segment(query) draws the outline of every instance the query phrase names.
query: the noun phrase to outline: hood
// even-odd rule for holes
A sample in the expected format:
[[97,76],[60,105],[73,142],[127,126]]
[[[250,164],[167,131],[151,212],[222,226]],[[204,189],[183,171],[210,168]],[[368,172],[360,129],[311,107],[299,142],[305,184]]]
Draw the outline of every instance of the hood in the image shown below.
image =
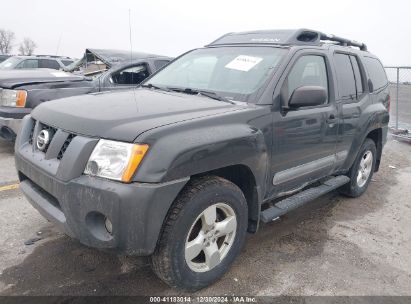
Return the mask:
[[66,72],[50,69],[31,69],[27,70],[0,70],[0,88],[13,88],[18,86],[31,84],[42,83],[58,82],[71,81],[80,81],[85,79],[85,77],[71,74]]
[[243,107],[208,98],[204,96],[190,95],[178,93],[158,91],[140,88],[134,90],[91,94],[72,97],[44,103],[33,110],[32,114],[33,118],[51,126],[60,128],[67,131],[89,136],[129,142],[133,142],[137,136],[146,131],[154,128],[179,122],[236,110]]

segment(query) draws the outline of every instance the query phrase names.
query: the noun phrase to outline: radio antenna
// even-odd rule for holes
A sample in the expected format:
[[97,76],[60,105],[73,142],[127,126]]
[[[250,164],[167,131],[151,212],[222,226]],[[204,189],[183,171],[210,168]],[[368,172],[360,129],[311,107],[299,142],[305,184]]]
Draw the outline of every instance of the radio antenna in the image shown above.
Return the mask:
[[131,10],[129,7],[129,34],[130,50],[130,61],[132,61],[133,48],[132,41],[132,36],[131,19]]
[[58,43],[57,46],[55,55],[59,55],[58,54],[60,47],[62,36],[62,32],[59,37]]

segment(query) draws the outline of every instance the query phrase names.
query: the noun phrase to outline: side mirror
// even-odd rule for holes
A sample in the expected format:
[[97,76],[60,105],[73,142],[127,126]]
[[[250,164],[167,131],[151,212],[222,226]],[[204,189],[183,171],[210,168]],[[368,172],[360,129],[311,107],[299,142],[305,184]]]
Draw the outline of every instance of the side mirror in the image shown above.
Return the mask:
[[368,85],[370,94],[371,93],[374,91],[373,84],[371,80],[372,79],[368,79]]
[[325,88],[318,86],[303,86],[295,89],[291,96],[289,100],[288,106],[291,108],[305,107],[310,106],[315,106],[320,105],[325,103],[327,99],[327,92]]

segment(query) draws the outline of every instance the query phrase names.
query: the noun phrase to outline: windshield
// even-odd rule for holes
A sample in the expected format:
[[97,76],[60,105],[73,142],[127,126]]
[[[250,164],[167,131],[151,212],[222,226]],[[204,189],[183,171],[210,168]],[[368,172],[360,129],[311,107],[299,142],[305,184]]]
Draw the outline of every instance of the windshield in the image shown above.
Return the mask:
[[227,99],[243,101],[248,101],[263,85],[279,64],[287,50],[278,48],[268,47],[225,47],[197,49],[181,57],[167,66],[151,78],[145,84],[169,89],[174,88],[200,90],[215,92]]
[[0,69],[13,69],[17,63],[18,63],[22,60],[20,58],[16,57],[11,57],[0,63]]

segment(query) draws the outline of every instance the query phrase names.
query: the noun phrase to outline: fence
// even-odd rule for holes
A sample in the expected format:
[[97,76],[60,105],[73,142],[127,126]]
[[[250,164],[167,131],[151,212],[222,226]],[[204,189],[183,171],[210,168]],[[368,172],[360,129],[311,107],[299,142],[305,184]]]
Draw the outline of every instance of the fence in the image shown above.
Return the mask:
[[[408,130],[408,134],[411,132],[411,67],[401,67],[399,66],[395,67],[391,66],[385,68],[390,84],[391,109],[390,110],[390,127],[395,129],[396,133],[400,130]],[[406,134],[407,132],[402,132]]]

